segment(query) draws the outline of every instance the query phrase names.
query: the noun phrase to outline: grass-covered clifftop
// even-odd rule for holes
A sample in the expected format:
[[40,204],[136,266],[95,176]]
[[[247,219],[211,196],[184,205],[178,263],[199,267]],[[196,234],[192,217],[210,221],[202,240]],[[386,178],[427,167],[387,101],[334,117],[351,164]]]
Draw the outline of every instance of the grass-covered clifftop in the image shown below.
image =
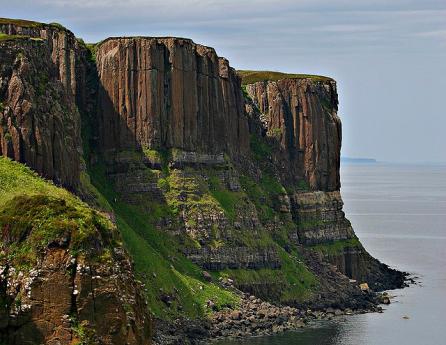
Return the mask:
[[119,244],[116,230],[111,221],[103,214],[90,208],[78,198],[67,191],[43,179],[27,167],[19,163],[0,157],[0,226],[2,238],[0,260],[7,260],[17,268],[30,269],[37,261],[41,252],[53,243],[64,242],[69,242],[69,249],[73,255],[83,252],[92,252],[98,247],[94,243],[100,239],[105,240],[104,247],[100,247],[100,254],[107,256],[106,252]]
[[243,70],[238,70],[237,73],[242,79],[242,85],[252,84],[257,82],[264,81],[277,81],[283,79],[311,79],[317,81],[328,81],[333,79],[325,76],[305,74],[286,73],[274,71],[265,71]]

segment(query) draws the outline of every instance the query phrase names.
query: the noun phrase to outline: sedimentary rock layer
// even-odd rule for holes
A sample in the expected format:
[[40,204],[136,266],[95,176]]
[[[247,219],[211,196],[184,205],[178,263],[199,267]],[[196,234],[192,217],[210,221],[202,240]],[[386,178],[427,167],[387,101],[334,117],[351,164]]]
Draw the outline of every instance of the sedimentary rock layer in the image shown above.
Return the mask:
[[342,209],[343,207],[343,202],[339,191],[329,192],[316,191],[312,192],[306,192],[296,193],[291,196],[291,201],[293,218],[301,225],[298,228],[299,242],[305,245],[309,245],[349,239],[355,237],[353,229],[349,221],[345,218],[345,214]]
[[243,98],[240,88],[240,81],[226,59],[218,57],[214,49],[195,44],[190,39],[172,38],[139,38],[111,38],[101,43],[97,52],[97,64],[100,82],[99,99],[100,146],[104,152],[123,149],[173,147],[188,151],[195,151],[209,153],[220,153],[224,151],[231,153],[247,152],[248,144],[248,130],[243,108]]

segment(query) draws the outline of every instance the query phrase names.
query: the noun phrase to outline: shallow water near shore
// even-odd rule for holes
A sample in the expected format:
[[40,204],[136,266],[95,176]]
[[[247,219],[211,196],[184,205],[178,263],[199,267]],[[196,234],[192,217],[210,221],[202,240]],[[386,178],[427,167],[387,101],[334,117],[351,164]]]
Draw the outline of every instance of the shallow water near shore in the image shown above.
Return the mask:
[[379,164],[349,164],[341,167],[342,193],[345,204],[345,211],[362,243],[372,255],[391,266],[418,276],[420,283],[405,289],[390,291],[394,297],[391,305],[385,307],[384,313],[374,313],[341,317],[335,321],[315,323],[311,327],[278,335],[238,340],[225,340],[214,343],[218,345],[282,345],[286,344],[311,345],[354,345],[358,344],[375,345],[435,345],[446,344],[446,166]]

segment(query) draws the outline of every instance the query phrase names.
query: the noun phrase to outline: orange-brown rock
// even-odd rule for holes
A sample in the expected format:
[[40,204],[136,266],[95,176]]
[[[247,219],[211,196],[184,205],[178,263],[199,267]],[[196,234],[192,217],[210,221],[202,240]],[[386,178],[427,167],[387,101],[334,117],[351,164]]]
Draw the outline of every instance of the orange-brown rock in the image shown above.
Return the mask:
[[240,87],[240,81],[226,59],[218,57],[214,49],[193,43],[192,40],[179,38],[139,38],[110,38],[101,43],[97,52],[97,66],[100,83],[98,109],[100,132],[100,145],[104,151],[110,151],[134,148],[174,148],[205,153],[220,153],[224,151],[232,154],[247,151],[249,139],[247,122],[244,112],[244,102]]
[[341,122],[337,115],[338,101],[335,81],[329,79],[325,80],[316,80],[309,78],[297,78],[262,82],[246,85],[247,92],[259,109],[263,114],[269,136],[275,138],[286,153],[291,175],[304,178],[313,190],[331,191],[339,190],[340,186],[339,170],[340,162],[341,134]]

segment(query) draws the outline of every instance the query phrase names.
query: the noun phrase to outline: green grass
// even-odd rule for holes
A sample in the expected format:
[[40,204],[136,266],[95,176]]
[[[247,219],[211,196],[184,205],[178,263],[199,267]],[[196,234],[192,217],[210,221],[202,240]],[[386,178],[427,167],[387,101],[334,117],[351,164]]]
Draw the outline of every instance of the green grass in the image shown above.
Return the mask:
[[[0,158],[0,227],[3,241],[0,245],[6,258],[17,267],[25,269],[33,266],[38,258],[40,252],[54,242],[64,242],[64,239],[69,239],[69,249],[73,255],[83,252],[90,252],[98,248],[99,252],[108,250],[111,246],[118,245],[113,225],[108,219],[98,212],[92,209],[67,191],[39,177],[28,168],[21,164],[12,161],[6,158]],[[103,254],[97,253],[99,257]],[[96,245],[101,242],[101,246]]]
[[62,24],[55,22],[53,22],[49,24],[51,26],[60,30],[67,31],[68,29],[64,26]]
[[272,147],[266,143],[264,139],[254,134],[250,136],[250,147],[254,157],[257,161],[262,161],[269,158],[272,154]]
[[319,244],[311,246],[310,248],[321,253],[325,255],[338,255],[343,253],[346,248],[354,248],[359,247],[362,245],[357,237],[351,239],[345,240],[340,240],[329,243]]
[[8,24],[29,28],[40,28],[46,26],[44,25],[48,25],[58,29],[66,31],[67,30],[62,24],[54,22],[49,24],[47,24],[39,22],[20,19],[4,18],[0,18],[0,25],[10,25]]
[[276,210],[275,207],[278,201],[278,196],[286,194],[286,190],[277,179],[266,173],[264,173],[258,182],[249,177],[244,175],[240,176],[240,182],[243,189],[251,201],[255,206],[260,219],[263,223],[270,221],[281,218],[279,214]]
[[10,35],[2,33],[0,33],[0,42],[3,41],[8,41],[20,39],[28,39],[31,37],[24,35]]
[[321,227],[331,223],[332,222],[322,220],[320,219],[313,219],[311,220],[299,221],[298,224],[299,229],[305,230],[306,229],[312,229],[317,227]]
[[210,193],[225,211],[225,215],[231,220],[235,220],[237,212],[237,206],[240,205],[243,197],[240,193],[231,191],[223,187],[220,180],[217,176],[210,174],[209,181],[209,189]]
[[[146,294],[150,310],[158,317],[165,319],[172,319],[181,315],[194,318],[204,317],[210,311],[203,305],[207,299],[212,299],[217,308],[238,303],[238,297],[212,283],[205,282],[202,277],[202,270],[183,255],[180,250],[179,243],[165,231],[160,231],[153,225],[156,215],[148,214],[136,206],[132,206],[120,201],[112,186],[105,176],[103,167],[99,165],[90,170],[92,184],[107,201],[107,205],[111,206],[116,217],[118,228],[123,238],[124,243],[135,263],[135,268],[138,276],[146,285]],[[168,305],[161,301],[162,294],[173,296],[172,304]]]
[[252,84],[257,82],[266,81],[277,81],[283,79],[311,79],[317,81],[331,81],[332,79],[328,77],[316,75],[302,74],[292,74],[273,71],[262,71],[242,70],[238,70],[237,73],[242,79],[242,85]]
[[308,182],[302,179],[303,180],[299,180],[297,184],[297,190],[304,191],[308,191],[310,190],[310,186],[309,186]]
[[[275,302],[284,303],[302,303],[308,300],[317,289],[318,285],[317,277],[310,271],[299,257],[297,252],[288,253],[280,247],[277,247],[282,267],[279,269],[271,269],[265,268],[256,270],[238,269],[227,269],[219,273],[221,276],[232,277],[238,286],[250,286],[258,296]],[[265,288],[258,288],[262,286],[268,286]]]
[[4,18],[0,18],[0,25],[5,24],[11,24],[23,27],[40,27],[44,24],[38,22],[26,20],[18,19]]

